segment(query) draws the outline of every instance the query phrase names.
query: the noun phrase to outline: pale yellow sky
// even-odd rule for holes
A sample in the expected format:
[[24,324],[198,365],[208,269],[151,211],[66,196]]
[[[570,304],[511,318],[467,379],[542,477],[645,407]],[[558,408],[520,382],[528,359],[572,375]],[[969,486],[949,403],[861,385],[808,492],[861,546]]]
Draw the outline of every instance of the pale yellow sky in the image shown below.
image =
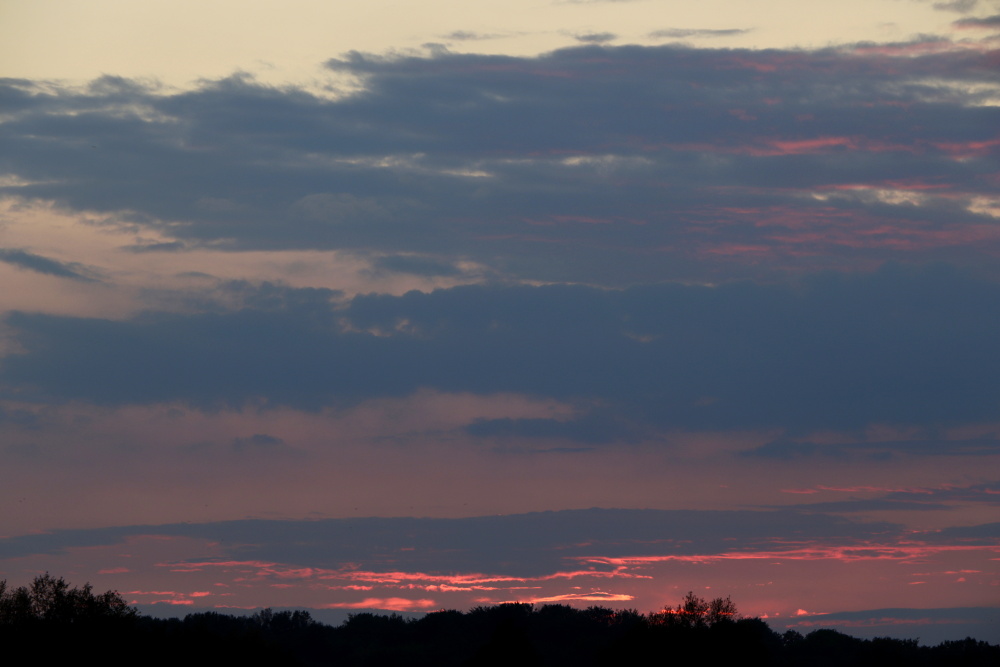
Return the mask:
[[[617,38],[610,43],[662,43],[668,40],[649,36],[654,30],[749,30],[737,35],[684,37],[692,45],[728,47],[813,47],[862,41],[900,41],[922,34],[945,34],[959,13],[935,10],[929,0],[840,0],[836,2],[792,0],[643,0],[608,2],[552,0],[325,0],[77,0],[0,0],[0,76],[83,81],[105,74],[157,79],[169,86],[188,86],[200,78],[219,78],[240,70],[273,84],[307,84],[326,77],[320,63],[350,50],[378,52],[419,48],[426,43],[443,43],[454,51],[528,55],[577,44],[576,36],[612,32]],[[980,2],[979,16],[996,10],[995,3]],[[456,31],[480,35],[484,39],[454,39]]]

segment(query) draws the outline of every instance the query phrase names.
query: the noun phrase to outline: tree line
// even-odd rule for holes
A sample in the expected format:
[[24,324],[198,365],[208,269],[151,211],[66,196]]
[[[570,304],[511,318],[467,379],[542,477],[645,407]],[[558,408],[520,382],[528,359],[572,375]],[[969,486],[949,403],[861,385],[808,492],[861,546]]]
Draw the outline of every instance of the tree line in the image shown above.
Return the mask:
[[531,667],[580,667],[612,665],[741,665],[786,667],[894,665],[995,667],[1000,664],[1000,646],[968,638],[927,648],[914,640],[883,638],[863,640],[832,630],[816,630],[806,635],[793,631],[777,634],[762,619],[741,616],[729,597],[707,600],[690,592],[679,604],[646,614],[633,610],[594,606],[580,610],[565,605],[512,603],[477,607],[466,612],[444,609],[413,620],[393,614],[356,613],[336,628],[313,620],[308,612],[262,610],[246,617],[210,612],[189,614],[183,618],[157,619],[139,614],[116,590],[96,594],[88,583],[80,589],[46,573],[27,586],[12,588],[0,581],[0,635],[10,646],[27,646],[34,661],[80,661],[89,654],[115,656],[148,665],[211,665],[394,666],[475,667],[521,665]]

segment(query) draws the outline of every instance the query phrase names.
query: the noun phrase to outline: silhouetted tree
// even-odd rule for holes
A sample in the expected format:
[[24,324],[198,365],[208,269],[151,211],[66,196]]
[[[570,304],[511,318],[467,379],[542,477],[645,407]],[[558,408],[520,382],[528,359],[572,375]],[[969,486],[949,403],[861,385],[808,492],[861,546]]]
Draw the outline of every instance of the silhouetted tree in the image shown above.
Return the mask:
[[652,624],[672,626],[679,626],[687,628],[705,628],[724,620],[736,621],[739,617],[737,608],[728,595],[725,599],[721,597],[708,601],[690,591],[676,607],[665,606],[661,611],[651,613],[649,619]]
[[729,596],[725,598],[718,597],[709,602],[706,617],[706,622],[710,625],[723,621],[735,621],[739,619],[738,609]]
[[914,640],[883,638],[863,640],[829,629],[815,630],[804,637],[792,629],[779,636],[760,618],[741,618],[729,597],[707,601],[689,592],[680,603],[650,614],[597,607],[580,610],[564,605],[503,604],[466,611],[440,611],[412,621],[398,615],[352,614],[339,628],[315,622],[307,612],[262,610],[250,616],[232,616],[215,612],[191,613],[182,620],[141,617],[115,592],[96,595],[88,584],[78,589],[45,573],[29,585],[12,589],[0,580],[0,640],[33,647],[44,664],[79,663],[80,656],[113,649],[123,655],[143,655],[143,663],[155,667],[182,664],[212,664],[374,667],[508,667],[593,667],[667,664],[744,665],[748,667],[885,667],[892,664],[920,667],[995,667],[1000,664],[1000,646],[969,639],[926,648]]
[[125,601],[117,591],[95,594],[91,585],[87,583],[81,588],[71,587],[62,577],[56,578],[46,573],[35,578],[29,586],[8,590],[6,580],[0,582],[0,624],[15,624],[37,621],[66,624],[116,619],[125,620],[138,618],[138,612]]

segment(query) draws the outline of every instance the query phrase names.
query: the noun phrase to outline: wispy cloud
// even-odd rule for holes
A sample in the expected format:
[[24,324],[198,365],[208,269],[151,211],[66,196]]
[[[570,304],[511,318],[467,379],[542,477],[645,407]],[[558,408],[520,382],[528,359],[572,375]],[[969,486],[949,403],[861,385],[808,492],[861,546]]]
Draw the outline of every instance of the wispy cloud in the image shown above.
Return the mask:
[[482,33],[473,31],[457,30],[443,36],[444,38],[459,41],[474,41],[496,39],[503,36],[503,35],[496,33]]
[[648,37],[655,38],[661,38],[680,39],[690,37],[722,37],[735,36],[745,34],[751,31],[751,29],[709,29],[687,28],[664,28],[650,32]]
[[600,32],[596,33],[575,34],[574,37],[577,41],[590,44],[601,44],[613,41],[618,38],[616,34],[609,32]]
[[957,28],[966,29],[989,29],[993,30],[1000,29],[1000,14],[984,17],[972,17],[956,20],[952,25]]
[[[964,13],[970,12],[976,8],[978,4],[978,0],[943,0],[941,1],[934,1],[932,6],[937,10]],[[917,0],[925,2],[928,0]]]
[[95,272],[77,263],[65,263],[19,249],[0,249],[0,261],[15,266],[42,274],[84,282],[93,282],[97,280]]

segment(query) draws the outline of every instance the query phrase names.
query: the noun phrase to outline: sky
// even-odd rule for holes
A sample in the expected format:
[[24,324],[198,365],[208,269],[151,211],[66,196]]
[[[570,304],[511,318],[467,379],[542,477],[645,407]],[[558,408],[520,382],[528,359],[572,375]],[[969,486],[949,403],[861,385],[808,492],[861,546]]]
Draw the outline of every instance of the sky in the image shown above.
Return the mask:
[[44,571],[121,593],[156,614],[272,607],[419,612],[513,601],[658,610],[688,593],[732,598],[742,612],[805,632],[819,626],[933,642],[973,636],[1000,643],[1000,23],[1000,1],[972,0],[477,1],[261,2],[6,0],[0,2],[0,512],[0,576],[17,585]]

